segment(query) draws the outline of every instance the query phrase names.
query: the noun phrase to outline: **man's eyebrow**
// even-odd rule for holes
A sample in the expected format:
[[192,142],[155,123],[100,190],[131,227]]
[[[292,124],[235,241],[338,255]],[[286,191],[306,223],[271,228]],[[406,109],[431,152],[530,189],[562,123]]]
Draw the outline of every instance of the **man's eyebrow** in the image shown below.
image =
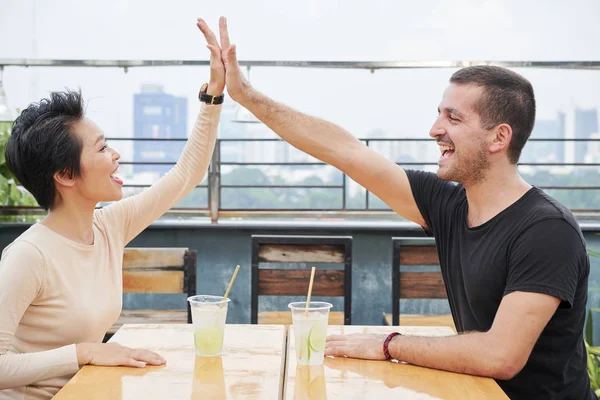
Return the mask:
[[95,145],[106,138],[105,137],[104,135],[99,135],[101,136],[98,136],[96,140],[94,145]]
[[[464,118],[464,114],[463,114],[459,111],[457,109],[451,108],[443,108],[443,110],[449,114],[453,114],[456,115],[461,118]],[[439,114],[440,110],[438,107],[438,112]]]

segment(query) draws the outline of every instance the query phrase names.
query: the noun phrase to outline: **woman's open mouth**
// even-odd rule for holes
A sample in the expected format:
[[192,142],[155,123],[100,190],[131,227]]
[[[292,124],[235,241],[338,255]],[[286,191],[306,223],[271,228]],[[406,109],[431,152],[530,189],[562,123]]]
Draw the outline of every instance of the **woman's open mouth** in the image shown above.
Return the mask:
[[122,186],[124,181],[114,174],[118,171],[119,168],[117,167],[110,176],[111,180],[116,183]]

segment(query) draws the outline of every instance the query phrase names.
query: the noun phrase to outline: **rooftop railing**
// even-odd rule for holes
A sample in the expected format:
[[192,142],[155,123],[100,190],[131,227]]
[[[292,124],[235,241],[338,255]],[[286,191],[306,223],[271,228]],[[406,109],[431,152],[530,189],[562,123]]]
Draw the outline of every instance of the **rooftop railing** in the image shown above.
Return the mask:
[[[371,193],[361,188],[343,173],[307,157],[235,157],[227,152],[233,146],[289,146],[278,139],[266,138],[220,138],[217,142],[207,177],[187,198],[172,209],[171,214],[210,217],[213,222],[222,217],[266,216],[270,217],[320,215],[343,217],[353,216],[376,217],[394,214],[391,210]],[[519,166],[528,181],[549,192],[579,215],[600,215],[600,153],[590,162],[573,161],[573,157],[547,161],[533,160],[523,157]],[[516,68],[538,68],[584,70],[600,70],[600,61],[401,61],[372,62],[348,61],[240,61],[241,66],[254,67],[331,68],[376,70],[391,69],[455,68],[485,64]],[[0,59],[0,67],[69,67],[122,68],[127,72],[128,68],[150,67],[209,66],[208,60],[64,60],[42,59]],[[163,161],[141,161],[123,159],[120,163],[126,172],[124,190],[126,197],[150,186],[152,179],[140,177],[140,170],[146,167],[146,174],[153,169],[163,172],[174,164],[175,160]],[[438,161],[399,150],[383,152],[400,166],[407,168],[434,170]],[[434,145],[430,137],[404,138],[361,138],[365,145],[378,151],[385,150],[385,146],[423,142],[423,146]],[[526,148],[534,149],[542,142],[560,144],[581,142],[600,150],[600,138],[587,138],[551,138],[531,137]],[[166,142],[185,142],[185,138],[169,138],[112,137],[107,139],[113,142],[130,143],[155,142],[158,148]],[[0,206],[0,215],[39,214],[44,211],[37,207],[13,206]]]

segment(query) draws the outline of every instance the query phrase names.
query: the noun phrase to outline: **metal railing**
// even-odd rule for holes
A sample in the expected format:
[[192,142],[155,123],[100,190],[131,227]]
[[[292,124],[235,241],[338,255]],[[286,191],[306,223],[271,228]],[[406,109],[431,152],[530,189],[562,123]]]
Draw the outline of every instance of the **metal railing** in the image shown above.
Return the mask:
[[[270,216],[309,213],[313,216],[337,214],[347,215],[354,214],[369,216],[374,214],[391,213],[390,209],[375,208],[371,207],[371,194],[365,190],[364,208],[348,207],[348,177],[343,173],[341,184],[323,185],[256,185],[222,184],[222,167],[305,166],[317,166],[326,164],[317,162],[239,162],[222,160],[222,144],[228,142],[277,142],[279,139],[218,139],[209,169],[207,183],[196,186],[207,191],[207,203],[196,207],[174,208],[171,212],[204,216],[210,216],[213,221],[217,221],[219,217],[236,216],[263,215]],[[600,70],[600,61],[525,61],[478,61],[468,60],[446,61],[292,61],[262,60],[247,61],[241,60],[240,65],[247,68],[254,67],[328,68],[376,70],[395,69],[459,68],[476,65],[495,65],[510,68],[538,68],[584,70]],[[222,207],[223,189],[258,189],[262,190],[285,189],[299,189],[310,190],[321,189],[341,191],[341,206],[336,208],[303,209],[295,208],[254,208],[250,209]],[[0,69],[17,67],[80,67],[103,68],[123,68],[126,73],[129,68],[152,67],[209,66],[209,60],[137,60],[61,59],[23,59],[0,59]],[[548,163],[524,162],[520,166],[545,167],[599,167],[600,163]],[[543,189],[564,191],[571,190],[598,191],[600,186],[590,185],[551,185],[539,186]],[[377,142],[417,142],[432,141],[430,138],[371,138],[362,140],[368,146]],[[530,138],[529,142],[600,142],[600,139],[560,138]],[[0,206],[0,214],[30,212],[40,212],[41,209],[34,207],[16,207]],[[110,138],[111,141],[184,141],[188,139],[123,138]],[[121,165],[173,165],[175,162],[145,162],[121,161]],[[401,166],[413,167],[438,165],[434,162],[415,162],[399,162]],[[575,212],[600,214],[600,203],[595,207],[583,209],[574,209]],[[144,188],[151,185],[133,184],[125,184],[124,188]],[[599,180],[593,180],[589,183],[595,183]]]
[[[239,60],[240,66],[251,67],[327,68],[350,69],[363,69],[373,71],[381,69],[408,69],[431,68],[462,68],[477,65],[494,65],[509,68],[541,68],[595,70],[600,69],[600,61],[572,60],[561,61],[495,60],[450,60],[428,61],[313,61],[291,60]],[[122,68],[127,72],[128,68],[151,67],[210,66],[210,60],[163,60],[159,59],[121,60],[86,59],[56,59],[0,58],[0,67],[80,67],[103,68]]]
[[[207,204],[198,204],[192,207],[175,207],[169,212],[174,214],[210,217],[214,223],[221,217],[278,216],[294,216],[307,214],[314,215],[330,215],[347,216],[351,215],[370,216],[381,216],[386,213],[391,213],[390,208],[371,207],[371,192],[364,190],[364,207],[348,207],[348,177],[340,171],[341,179],[340,184],[325,183],[321,185],[309,184],[255,184],[223,183],[222,168],[241,167],[292,167],[327,166],[322,162],[285,162],[263,161],[258,162],[228,161],[222,159],[223,145],[233,143],[279,143],[289,146],[280,139],[218,139],[208,171],[207,182],[195,187],[207,190]],[[247,189],[269,190],[280,189],[292,189],[340,191],[341,207],[313,208],[284,207],[280,208],[244,208],[223,206],[223,191],[230,189],[240,190]],[[568,191],[580,190],[589,191],[600,191],[600,179],[581,185],[540,185],[540,189]],[[525,162],[519,166],[544,167],[600,167],[600,163],[587,163],[575,162],[567,163]],[[373,143],[384,142],[394,143],[399,142],[433,142],[430,138],[369,138],[360,140],[370,147]],[[598,138],[581,139],[545,138],[531,138],[529,142],[600,142]],[[106,139],[112,141],[124,141],[183,142],[188,139],[132,138],[117,137]],[[41,209],[33,207],[14,207],[0,206],[0,213],[9,213],[40,212]],[[134,161],[120,161],[120,165],[172,166],[176,162],[152,161],[138,162]],[[401,166],[418,169],[428,166],[436,166],[438,162],[418,161],[396,163]],[[594,208],[572,209],[576,213],[585,213],[600,214],[600,202]],[[125,183],[123,188],[147,188],[150,184]],[[600,176],[597,171],[595,176]]]

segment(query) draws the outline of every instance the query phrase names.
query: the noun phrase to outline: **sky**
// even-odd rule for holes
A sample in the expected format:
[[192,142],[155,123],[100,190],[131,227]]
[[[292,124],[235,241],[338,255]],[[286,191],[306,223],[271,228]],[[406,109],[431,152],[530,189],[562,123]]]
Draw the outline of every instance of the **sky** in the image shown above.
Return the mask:
[[[493,1],[457,0],[452,1],[430,0],[415,1],[349,0],[258,1],[244,0],[215,1],[185,0],[160,1],[154,0],[0,0],[0,58],[105,59],[209,59],[203,37],[194,24],[199,15],[216,31],[220,14],[228,17],[231,39],[237,45],[239,60],[371,61],[514,60],[580,61],[600,60],[600,0],[544,1],[519,0]],[[385,132],[388,136],[425,137],[437,113],[436,109],[453,69],[365,71],[358,70],[257,67],[251,70],[251,82],[260,91],[297,109],[335,122],[361,138],[375,131]],[[208,80],[208,69],[204,67],[133,68],[125,74],[122,69],[38,68],[6,67],[4,73],[4,84],[11,107],[20,108],[47,95],[48,91],[80,87],[88,103],[88,116],[96,121],[108,136],[133,136],[133,96],[144,83],[161,83],[169,94],[188,97],[189,128],[198,109],[197,92],[202,83]],[[538,103],[538,119],[553,119],[557,111],[570,107],[600,108],[600,71],[533,69],[516,69],[533,83]]]

